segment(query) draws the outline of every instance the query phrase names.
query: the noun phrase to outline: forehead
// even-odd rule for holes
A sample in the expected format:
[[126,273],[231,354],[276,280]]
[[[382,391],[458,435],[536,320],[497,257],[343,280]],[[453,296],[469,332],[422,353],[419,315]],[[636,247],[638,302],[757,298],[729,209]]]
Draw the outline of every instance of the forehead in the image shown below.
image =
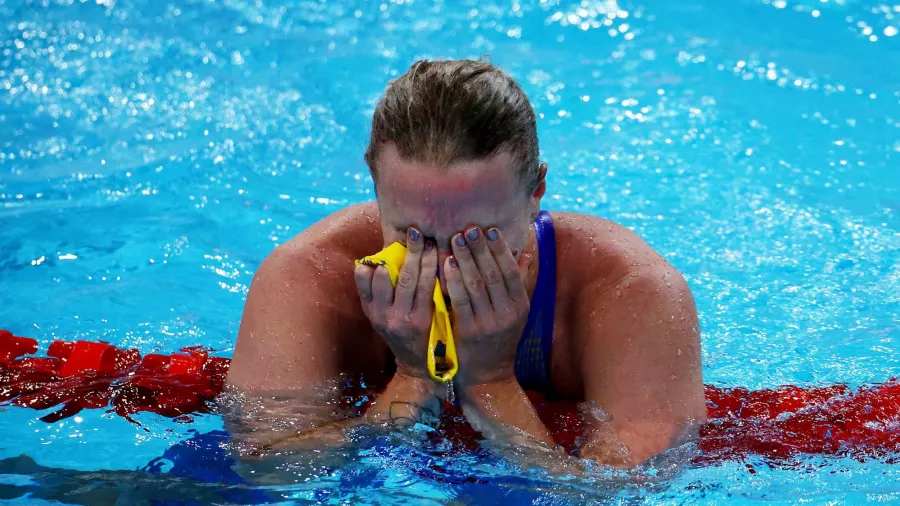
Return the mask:
[[392,146],[387,146],[379,157],[378,170],[378,197],[383,219],[389,224],[395,226],[417,226],[430,235],[451,234],[471,224],[486,226],[501,225],[517,212],[521,190],[512,169],[512,158],[505,152],[488,159],[461,163],[449,168],[442,168],[416,162],[402,160]]

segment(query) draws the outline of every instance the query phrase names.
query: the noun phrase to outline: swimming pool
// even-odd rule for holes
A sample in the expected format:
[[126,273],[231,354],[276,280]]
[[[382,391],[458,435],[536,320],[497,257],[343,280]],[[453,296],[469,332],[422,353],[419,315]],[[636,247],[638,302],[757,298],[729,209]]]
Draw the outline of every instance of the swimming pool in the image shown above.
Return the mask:
[[[705,383],[730,387],[881,383],[897,375],[900,328],[900,44],[900,6],[874,1],[773,0],[714,2],[536,2],[300,1],[0,0],[0,326],[48,344],[53,339],[103,340],[148,354],[201,344],[229,357],[252,273],[272,248],[342,206],[374,198],[362,156],[371,112],[388,79],[401,73],[418,57],[477,57],[485,54],[520,80],[536,106],[543,157],[550,166],[547,209],[585,212],[611,218],[634,229],[685,274],[696,299],[702,323]],[[852,503],[900,501],[899,468],[880,459],[806,458],[779,467],[730,461],[685,470],[673,476],[625,486],[609,471],[567,481],[518,470],[499,458],[452,460],[397,441],[374,441],[356,450],[295,466],[266,492],[289,494],[298,501],[396,503],[504,500],[545,504],[609,500],[650,504],[770,502]],[[65,491],[83,487],[129,494],[175,486],[161,477],[135,477],[134,473],[178,441],[223,427],[220,417],[199,415],[189,424],[141,413],[136,424],[96,409],[48,425],[35,411],[7,406],[0,415],[0,459],[25,455],[54,472],[0,466],[1,497],[18,498],[52,482]],[[178,481],[182,498],[210,492]],[[422,474],[436,462],[446,470]]]

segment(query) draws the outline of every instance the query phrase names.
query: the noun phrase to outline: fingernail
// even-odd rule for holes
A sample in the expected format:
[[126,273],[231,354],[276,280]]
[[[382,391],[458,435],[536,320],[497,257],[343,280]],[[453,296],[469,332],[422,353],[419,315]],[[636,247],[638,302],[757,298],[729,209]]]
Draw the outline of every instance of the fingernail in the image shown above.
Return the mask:
[[474,241],[478,239],[479,233],[477,228],[471,228],[467,233],[467,237],[469,241]]
[[456,260],[455,257],[451,256],[449,258],[449,264],[451,269],[455,269],[458,268],[458,265]]
[[431,241],[426,241],[425,248],[425,250],[430,252],[434,247],[434,243]]
[[409,237],[413,242],[418,241],[420,236],[420,232],[415,228],[410,227],[409,232]]
[[458,246],[462,247],[466,246],[465,239],[462,234],[457,234],[455,241]]
[[490,241],[496,241],[499,237],[499,232],[496,228],[492,228],[487,231],[487,237],[488,237]]

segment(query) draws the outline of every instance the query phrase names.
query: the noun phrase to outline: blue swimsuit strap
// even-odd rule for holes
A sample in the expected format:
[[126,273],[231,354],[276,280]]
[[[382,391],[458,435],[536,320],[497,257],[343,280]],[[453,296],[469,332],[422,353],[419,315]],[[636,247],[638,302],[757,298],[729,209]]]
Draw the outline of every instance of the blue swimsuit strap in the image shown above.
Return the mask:
[[552,350],[553,329],[556,292],[556,246],[554,225],[549,212],[541,211],[534,223],[538,252],[539,272],[532,298],[527,324],[517,348],[515,370],[516,376],[521,386],[526,389],[545,390],[550,386],[550,369]]

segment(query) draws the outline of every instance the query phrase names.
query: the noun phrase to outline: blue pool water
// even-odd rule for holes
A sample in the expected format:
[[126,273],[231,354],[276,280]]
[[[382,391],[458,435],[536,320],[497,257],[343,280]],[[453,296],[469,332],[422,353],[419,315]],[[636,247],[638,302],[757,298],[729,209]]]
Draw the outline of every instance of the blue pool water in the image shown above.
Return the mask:
[[[103,340],[145,353],[201,344],[229,357],[252,273],[274,247],[338,208],[374,198],[363,155],[371,112],[385,85],[418,58],[487,56],[519,79],[538,111],[542,156],[550,166],[547,208],[596,214],[630,226],[685,274],[696,298],[702,324],[705,383],[731,387],[878,383],[898,375],[900,361],[900,5],[875,0],[481,1],[63,0],[0,0],[0,327],[37,338],[44,348],[53,338]],[[516,469],[503,459],[443,460],[411,444],[374,441],[351,452],[288,468],[289,477],[265,489],[303,501],[410,504],[506,500],[553,504],[611,500],[643,504],[900,502],[900,467],[875,460],[808,458],[791,467],[758,466],[755,475],[741,461],[681,470],[673,476],[626,483],[609,470],[565,480]],[[221,418],[207,415],[185,425],[151,414],[138,414],[139,425],[95,409],[50,425],[38,420],[42,413],[7,406],[0,415],[0,460],[24,455],[53,471],[0,474],[0,497],[31,501],[34,488],[52,481],[62,490],[97,489],[133,499],[142,491],[186,486],[179,497],[213,493],[195,485],[132,472],[192,435],[222,428]],[[450,471],[440,479],[422,472],[436,460]],[[455,483],[453,476],[475,476],[484,483]]]

